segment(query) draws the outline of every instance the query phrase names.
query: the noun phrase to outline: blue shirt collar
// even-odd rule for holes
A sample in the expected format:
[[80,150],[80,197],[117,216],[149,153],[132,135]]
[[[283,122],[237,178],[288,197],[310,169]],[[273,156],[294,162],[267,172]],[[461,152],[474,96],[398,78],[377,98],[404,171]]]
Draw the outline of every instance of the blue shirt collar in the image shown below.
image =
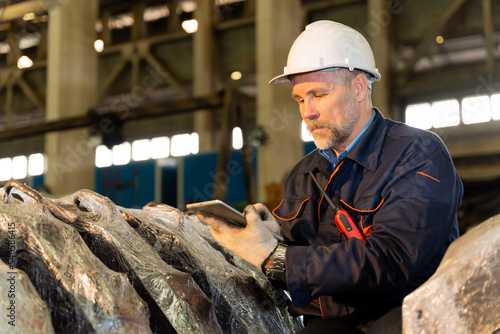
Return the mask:
[[371,124],[376,114],[374,110],[373,111],[372,116],[371,118],[363,130],[341,154],[337,157],[336,156],[335,152],[331,149],[323,150],[319,150],[319,153],[323,156],[331,163],[332,167],[332,169],[334,169],[337,162],[341,160],[360,140],[366,132],[369,127]]

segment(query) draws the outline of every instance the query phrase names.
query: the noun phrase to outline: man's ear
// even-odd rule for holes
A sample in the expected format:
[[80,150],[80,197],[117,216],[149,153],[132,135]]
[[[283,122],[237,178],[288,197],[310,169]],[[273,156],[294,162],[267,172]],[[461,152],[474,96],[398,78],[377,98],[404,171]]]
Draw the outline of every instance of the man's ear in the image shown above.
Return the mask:
[[368,80],[364,74],[360,73],[357,76],[352,79],[351,84],[354,94],[355,92],[355,97],[357,101],[357,102],[361,102],[367,98],[368,90]]

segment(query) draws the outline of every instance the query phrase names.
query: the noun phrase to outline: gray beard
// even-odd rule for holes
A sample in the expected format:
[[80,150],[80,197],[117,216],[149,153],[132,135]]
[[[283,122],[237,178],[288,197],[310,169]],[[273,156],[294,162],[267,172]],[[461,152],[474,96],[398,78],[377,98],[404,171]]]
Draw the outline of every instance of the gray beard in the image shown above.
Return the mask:
[[341,146],[346,142],[350,135],[355,124],[359,119],[359,113],[350,113],[345,121],[347,122],[341,127],[337,127],[330,123],[331,122],[317,120],[311,121],[307,124],[307,128],[311,133],[311,130],[318,127],[322,127],[330,130],[326,135],[313,134],[314,143],[319,149],[324,150],[331,149],[335,149]]
[[339,129],[330,127],[327,135],[323,136],[313,135],[314,142],[317,147],[322,150],[333,149],[339,147],[346,142],[350,134],[350,130],[343,128]]

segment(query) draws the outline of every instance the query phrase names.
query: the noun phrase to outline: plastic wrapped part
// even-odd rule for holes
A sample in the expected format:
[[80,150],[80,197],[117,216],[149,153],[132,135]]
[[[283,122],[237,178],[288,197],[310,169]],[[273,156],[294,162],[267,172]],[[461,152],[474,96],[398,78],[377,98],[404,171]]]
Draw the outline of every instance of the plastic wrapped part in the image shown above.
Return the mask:
[[11,268],[4,262],[0,260],[0,294],[2,297],[0,300],[0,308],[2,312],[0,323],[0,332],[5,333],[35,333],[50,334],[54,332],[47,305],[40,297],[29,279],[23,271],[15,268]]
[[24,184],[20,183],[16,181],[10,181],[1,189],[0,196],[2,202],[7,203],[18,203],[39,204],[44,202],[43,197],[35,190]]
[[254,278],[259,286],[271,297],[275,298],[277,290],[274,288],[263,272],[254,266],[224,247],[217,241],[213,238],[210,232],[210,227],[201,222],[195,215],[190,215],[186,214],[185,219],[185,224],[195,231],[208,243],[215,249],[221,253],[228,262]]
[[150,333],[147,305],[141,300],[128,281],[126,275],[114,272],[108,268],[94,256],[74,229],[57,220],[48,212],[43,204],[0,204],[0,255],[4,261],[26,272],[41,298],[46,302],[51,314],[52,323],[56,332],[73,333]]
[[[275,288],[261,270],[243,259],[224,247],[217,241],[212,236],[210,232],[210,227],[200,221],[196,215],[186,213],[184,224],[196,232],[208,243],[215,249],[220,252],[227,261],[245,273],[253,277],[260,288],[266,293],[268,297],[275,301],[278,306],[290,333],[298,333],[303,327],[302,317],[292,317],[288,311],[288,306],[291,301],[288,295],[282,290]],[[155,208],[149,208],[149,210],[161,210],[162,206]]]
[[455,333],[459,334],[474,333],[498,333],[500,326],[500,215],[497,215],[470,230],[451,244],[435,274],[424,284],[404,299],[403,306],[403,330],[404,334],[423,333]]
[[[196,216],[184,215],[179,211],[166,205],[148,205],[144,207],[144,213],[139,210],[120,209],[140,234],[144,236],[157,250],[165,261],[181,262],[183,269],[189,272],[200,280],[199,285],[209,290],[204,292],[210,295],[216,309],[219,321],[225,333],[295,333],[303,328],[301,319],[293,317],[287,311],[289,300],[288,296],[282,291],[274,288],[264,274],[260,270],[224,248],[212,238],[206,226],[199,221]],[[176,248],[181,253],[173,254],[171,244],[180,245]],[[227,257],[234,263],[238,263],[237,267],[228,262]],[[200,237],[199,231],[205,237]]]
[[228,263],[225,259],[193,230],[183,225],[183,216],[174,211],[146,211],[121,208],[120,210],[136,229],[149,243],[155,247],[162,258],[167,262],[192,275],[200,286],[213,302],[219,323],[225,333],[285,333],[289,332],[274,302],[265,295],[258,287],[252,278]]
[[200,289],[190,275],[179,271],[166,264],[146,241],[140,237],[121,215],[114,204],[107,198],[88,190],[80,190],[72,195],[56,200],[47,200],[47,204],[51,212],[58,218],[74,227],[81,232],[87,244],[91,249],[106,265],[115,270],[128,273],[130,280],[142,298],[148,303],[151,313],[151,328],[154,332],[163,333],[222,333],[209,299]]

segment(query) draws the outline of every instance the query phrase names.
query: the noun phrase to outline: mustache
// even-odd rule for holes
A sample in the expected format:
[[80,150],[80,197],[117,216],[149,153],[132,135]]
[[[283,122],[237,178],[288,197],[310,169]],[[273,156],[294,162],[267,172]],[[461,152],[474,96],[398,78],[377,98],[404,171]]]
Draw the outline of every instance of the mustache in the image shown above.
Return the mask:
[[315,129],[318,128],[331,128],[331,124],[328,121],[316,119],[317,120],[311,120],[306,122],[306,126],[308,131],[311,132]]

